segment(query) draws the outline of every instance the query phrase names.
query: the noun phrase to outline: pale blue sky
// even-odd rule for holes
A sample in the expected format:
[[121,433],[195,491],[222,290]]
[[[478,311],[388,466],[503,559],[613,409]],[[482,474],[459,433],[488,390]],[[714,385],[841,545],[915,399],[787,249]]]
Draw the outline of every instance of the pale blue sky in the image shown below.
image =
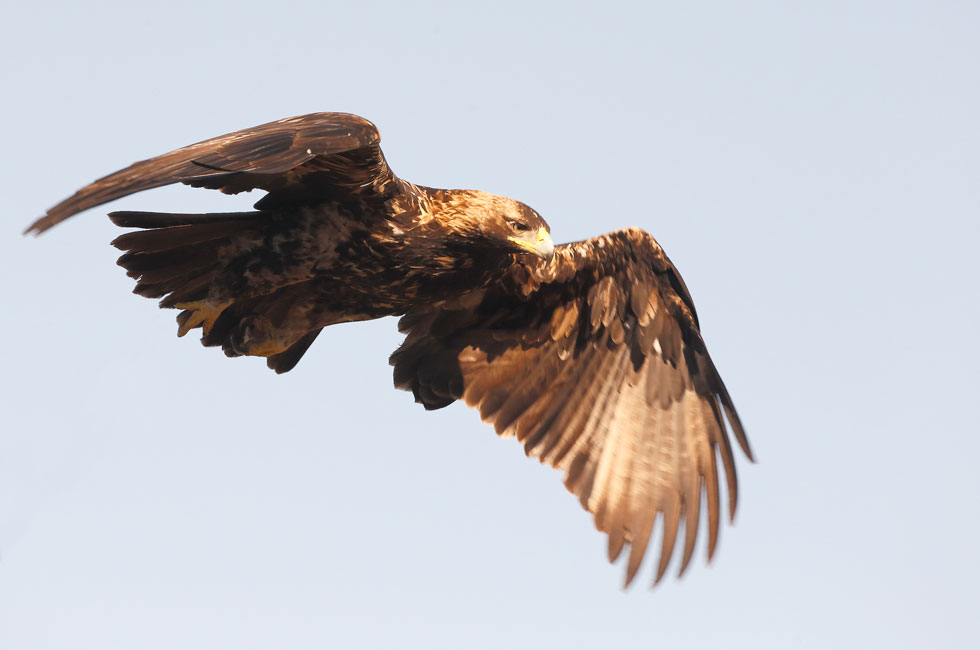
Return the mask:
[[[976,614],[980,523],[977,420],[980,246],[980,5],[974,2],[783,2],[452,4],[298,3],[24,3],[6,8],[0,30],[4,146],[0,164],[5,206],[0,248],[5,372],[0,373],[0,647],[20,650],[78,648],[468,648],[967,648],[980,646]],[[387,357],[400,340],[392,320],[330,328],[290,374],[277,377],[256,359],[233,359],[175,335],[174,314],[134,294],[108,243],[118,232],[103,215],[109,209],[235,210],[256,200],[179,187],[141,194],[84,214],[35,241],[18,234],[42,211],[82,185],[127,163],[217,134],[291,115],[326,110],[358,112],[378,124],[392,169],[406,179],[432,186],[477,188],[522,199],[548,218],[556,241],[575,240],[633,224],[653,232],[683,273],[700,313],[705,338],[740,410],[760,463],[740,462],[741,500],[736,526],[723,529],[718,556],[706,568],[703,546],[684,580],[621,591],[623,567],[606,564],[604,539],[552,471],[527,460],[513,441],[501,441],[463,405],[428,414],[392,386]]]

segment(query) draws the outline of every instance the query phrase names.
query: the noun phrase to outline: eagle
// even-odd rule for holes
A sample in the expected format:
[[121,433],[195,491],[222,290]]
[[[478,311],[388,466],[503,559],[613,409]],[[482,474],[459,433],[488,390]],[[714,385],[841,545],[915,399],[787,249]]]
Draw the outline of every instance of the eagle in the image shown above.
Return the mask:
[[277,374],[295,366],[326,325],[396,316],[405,341],[390,356],[396,388],[409,390],[426,410],[442,408],[462,399],[502,436],[516,438],[527,454],[563,472],[565,486],[593,516],[596,528],[607,534],[610,563],[629,546],[625,585],[635,578],[658,520],[663,534],[653,585],[663,578],[682,527],[683,547],[679,576],[684,574],[694,551],[702,504],[706,505],[709,562],[720,532],[719,458],[727,481],[728,517],[734,518],[738,483],[729,432],[749,459],[753,458],[742,424],[702,338],[697,313],[685,283],[656,240],[642,229],[627,228],[587,240],[554,246],[546,220],[520,201],[475,190],[445,190],[416,185],[394,175],[381,151],[379,130],[365,118],[345,113],[318,113],[284,119],[199,142],[132,165],[93,182],[49,210],[25,231],[37,235],[79,212],[137,192],[178,182],[232,194],[254,190],[267,192],[250,211],[200,214],[121,211],[108,215],[116,225],[133,229],[111,242],[124,252],[118,262],[136,282],[135,294],[160,299],[160,307],[178,309],[178,337],[199,327],[203,345],[221,347],[228,356],[261,356]]

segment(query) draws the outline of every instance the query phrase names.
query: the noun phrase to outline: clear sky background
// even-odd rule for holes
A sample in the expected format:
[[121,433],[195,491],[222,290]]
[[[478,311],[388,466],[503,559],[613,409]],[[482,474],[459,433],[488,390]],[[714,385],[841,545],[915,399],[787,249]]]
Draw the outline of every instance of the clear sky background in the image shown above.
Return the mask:
[[[0,647],[13,649],[300,648],[979,648],[978,372],[980,204],[980,4],[973,2],[774,2],[494,3],[10,3],[0,24],[3,221],[0,237],[3,367],[0,377]],[[760,463],[739,462],[742,496],[735,527],[725,527],[716,559],[705,567],[703,545],[684,580],[621,591],[623,567],[605,563],[605,541],[553,471],[527,460],[513,441],[500,440],[463,405],[428,414],[392,385],[387,357],[400,341],[393,320],[330,327],[293,372],[277,377],[257,359],[233,359],[175,335],[174,313],[136,295],[107,243],[119,232],[103,214],[110,209],[221,211],[247,208],[256,198],[178,187],[137,195],[81,215],[37,240],[19,234],[43,210],[86,183],[121,166],[201,139],[286,116],[329,110],[357,112],[379,125],[389,162],[401,177],[430,186],[477,188],[522,199],[548,218],[556,241],[571,241],[635,224],[654,234],[681,270],[698,306],[706,340],[739,408]]]

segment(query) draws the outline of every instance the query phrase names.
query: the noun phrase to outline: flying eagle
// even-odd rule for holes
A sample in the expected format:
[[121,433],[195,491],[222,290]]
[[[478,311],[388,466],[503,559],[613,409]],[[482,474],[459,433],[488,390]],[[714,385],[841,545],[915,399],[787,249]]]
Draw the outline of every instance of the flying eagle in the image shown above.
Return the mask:
[[92,183],[49,210],[26,231],[38,234],[79,212],[140,191],[179,182],[231,194],[258,189],[267,192],[250,212],[185,214],[124,211],[108,215],[116,225],[140,229],[118,236],[112,244],[125,252],[118,261],[137,282],[134,292],[178,310],[179,337],[199,326],[204,346],[220,346],[228,356],[262,356],[277,374],[293,369],[325,325],[397,315],[405,340],[390,357],[396,387],[410,391],[426,409],[439,409],[461,398],[502,436],[518,438],[526,454],[563,471],[565,484],[607,536],[610,562],[629,546],[626,585],[636,576],[658,518],[664,533],[654,583],[663,578],[683,521],[684,543],[680,574],[686,570],[694,548],[703,493],[707,509],[709,560],[715,550],[719,525],[719,456],[727,479],[730,518],[736,507],[736,471],[726,425],[750,460],[752,455],[739,417],[703,342],[693,302],[681,277],[652,235],[631,227],[584,241],[554,246],[548,225],[536,211],[518,201],[473,190],[443,190],[416,185],[394,176],[381,151],[379,132],[371,122],[349,113],[318,113],[281,120],[200,142],[135,164]]

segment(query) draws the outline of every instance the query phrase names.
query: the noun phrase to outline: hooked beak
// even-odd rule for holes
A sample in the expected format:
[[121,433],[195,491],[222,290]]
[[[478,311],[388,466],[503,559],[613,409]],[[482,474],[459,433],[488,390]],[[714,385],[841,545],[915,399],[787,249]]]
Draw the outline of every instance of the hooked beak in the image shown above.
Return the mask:
[[547,230],[541,227],[535,235],[530,235],[526,238],[513,236],[508,237],[508,240],[517,246],[523,252],[527,252],[533,254],[546,261],[550,261],[554,256],[554,245],[551,237]]

